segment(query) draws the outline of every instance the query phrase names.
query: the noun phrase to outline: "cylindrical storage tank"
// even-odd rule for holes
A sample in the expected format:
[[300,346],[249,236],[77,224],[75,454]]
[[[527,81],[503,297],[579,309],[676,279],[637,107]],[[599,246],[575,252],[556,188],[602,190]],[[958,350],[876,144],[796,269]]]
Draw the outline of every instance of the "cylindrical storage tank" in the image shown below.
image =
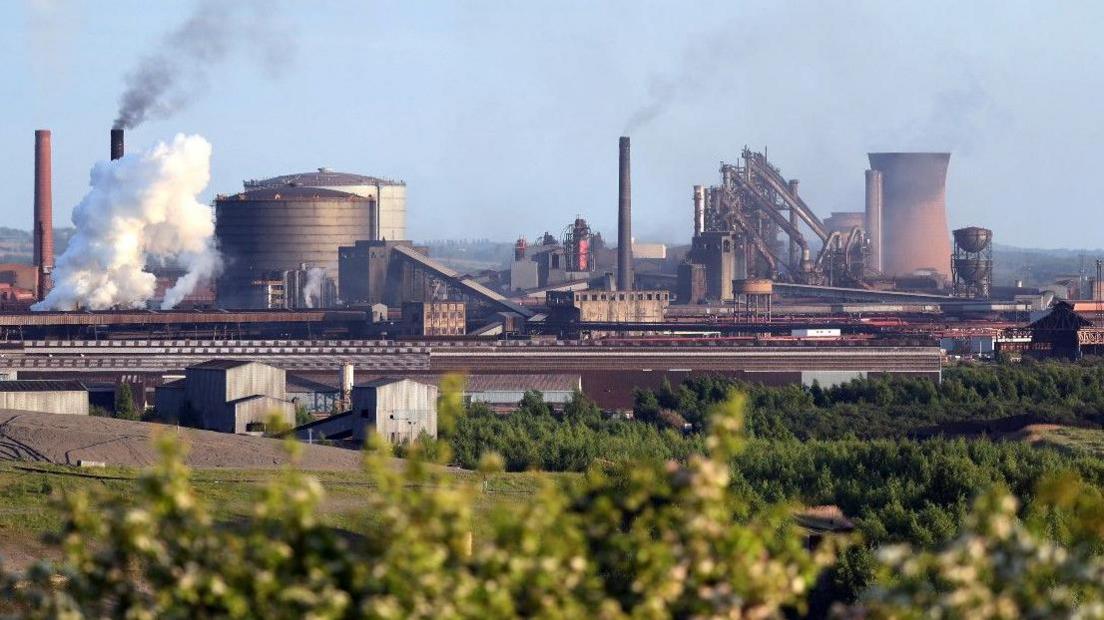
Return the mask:
[[958,276],[965,282],[976,284],[984,282],[991,273],[991,259],[976,257],[968,257],[955,259],[955,265]]
[[963,250],[969,253],[978,253],[984,250],[989,244],[992,238],[992,230],[974,226],[963,228],[954,230],[952,234],[957,245]]
[[290,186],[276,189],[257,189],[230,196],[222,196],[216,199],[216,237],[225,265],[217,286],[217,306],[224,308],[247,308],[254,305],[250,289],[251,283],[272,273],[296,269],[303,263],[324,268],[327,276],[337,281],[338,247],[351,246],[358,240],[370,239],[374,226],[375,200],[335,190]]
[[850,234],[851,231],[855,226],[865,230],[865,214],[861,212],[832,212],[830,216],[824,220],[824,225],[828,232],[838,232],[844,235]]
[[918,270],[932,269],[944,275],[949,274],[951,250],[949,229],[947,222],[945,198],[946,178],[950,153],[869,153],[871,168],[882,174],[881,235],[882,271],[888,275],[898,276],[909,275]]
[[763,278],[752,278],[748,279],[735,279],[733,285],[735,294],[742,295],[771,295],[773,292],[773,284],[772,280]]
[[251,180],[244,183],[246,191],[257,189],[278,189],[292,186],[328,189],[352,194],[376,201],[376,217],[372,234],[361,239],[368,240],[406,240],[406,187],[404,182],[378,177],[334,171],[328,168],[318,168],[317,171],[290,174],[261,180]]

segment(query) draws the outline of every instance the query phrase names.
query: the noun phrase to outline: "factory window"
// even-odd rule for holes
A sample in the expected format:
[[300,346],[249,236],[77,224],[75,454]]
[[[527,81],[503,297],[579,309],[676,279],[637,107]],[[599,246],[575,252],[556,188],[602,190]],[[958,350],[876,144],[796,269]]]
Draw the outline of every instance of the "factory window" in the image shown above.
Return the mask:
[[653,296],[650,292],[646,297],[648,301],[652,301],[653,300]]
[[625,300],[625,296],[623,293],[619,295],[619,301],[623,301]]

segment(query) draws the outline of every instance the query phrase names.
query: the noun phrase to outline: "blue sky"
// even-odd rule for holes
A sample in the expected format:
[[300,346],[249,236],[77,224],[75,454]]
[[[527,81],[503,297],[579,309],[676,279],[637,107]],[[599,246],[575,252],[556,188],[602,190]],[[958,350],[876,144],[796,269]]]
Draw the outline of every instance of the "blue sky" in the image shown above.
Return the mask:
[[[615,228],[617,138],[635,117],[652,117],[633,129],[634,226],[637,238],[685,243],[691,231],[690,186],[715,182],[719,161],[736,159],[743,145],[764,146],[786,176],[800,178],[806,201],[821,213],[861,209],[866,152],[874,150],[951,150],[948,212],[952,226],[979,225],[993,227],[998,243],[1037,247],[1101,247],[1103,217],[1095,182],[1100,166],[1104,80],[1104,3],[954,2],[522,2],[344,2],[327,0],[264,5],[282,55],[278,72],[246,50],[209,69],[209,88],[173,117],[145,123],[128,135],[128,147],[137,148],[182,132],[202,134],[215,146],[207,198],[240,190],[242,180],[320,167],[405,179],[409,186],[409,228],[415,240],[488,237],[503,240],[563,229],[578,213],[612,238]],[[33,129],[53,129],[55,222],[64,222],[85,191],[92,162],[107,155],[107,136],[128,71],[193,11],[194,2],[9,0],[0,6],[0,51],[5,77],[0,83],[0,179],[10,191],[0,205],[0,225],[31,227]]]

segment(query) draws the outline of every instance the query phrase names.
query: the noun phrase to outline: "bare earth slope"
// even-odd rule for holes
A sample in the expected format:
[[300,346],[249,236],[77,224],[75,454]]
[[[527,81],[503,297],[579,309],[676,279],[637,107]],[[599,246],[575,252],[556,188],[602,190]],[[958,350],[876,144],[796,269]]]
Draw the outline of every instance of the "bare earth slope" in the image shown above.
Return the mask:
[[[189,446],[187,461],[192,468],[222,468],[259,469],[277,467],[289,461],[281,440],[219,433],[164,425],[107,418],[25,412],[0,411],[0,460],[32,461],[76,465],[80,460],[101,461],[110,466],[141,467],[153,464],[157,457],[152,438],[158,432],[167,432],[176,435]],[[356,451],[332,447],[303,445],[300,468],[316,470],[357,470],[361,463],[361,454]]]

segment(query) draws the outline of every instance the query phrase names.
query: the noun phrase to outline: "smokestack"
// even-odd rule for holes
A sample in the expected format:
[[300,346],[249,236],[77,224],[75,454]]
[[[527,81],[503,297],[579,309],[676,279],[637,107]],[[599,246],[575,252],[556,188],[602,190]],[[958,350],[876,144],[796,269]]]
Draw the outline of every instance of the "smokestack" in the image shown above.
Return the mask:
[[622,136],[619,141],[619,185],[618,208],[618,256],[617,289],[621,291],[628,291],[633,289],[633,263],[631,221],[631,190],[630,167],[630,138]]
[[879,271],[883,271],[883,234],[882,230],[883,192],[883,177],[880,171],[871,169],[865,172],[865,227],[871,243],[871,259],[873,268]]
[[343,363],[341,367],[339,379],[341,387],[341,398],[348,404],[355,382],[355,366],[351,363]]
[[110,154],[111,160],[116,160],[122,158],[124,154],[124,130],[121,128],[113,128],[110,132]]
[[34,210],[33,257],[34,263],[38,270],[38,300],[43,299],[52,285],[51,274],[54,262],[52,227],[52,173],[51,132],[47,130],[35,130]]
[[705,210],[704,212],[705,193],[704,187],[700,185],[693,185],[693,192],[694,218],[694,236],[701,235],[704,231]]

